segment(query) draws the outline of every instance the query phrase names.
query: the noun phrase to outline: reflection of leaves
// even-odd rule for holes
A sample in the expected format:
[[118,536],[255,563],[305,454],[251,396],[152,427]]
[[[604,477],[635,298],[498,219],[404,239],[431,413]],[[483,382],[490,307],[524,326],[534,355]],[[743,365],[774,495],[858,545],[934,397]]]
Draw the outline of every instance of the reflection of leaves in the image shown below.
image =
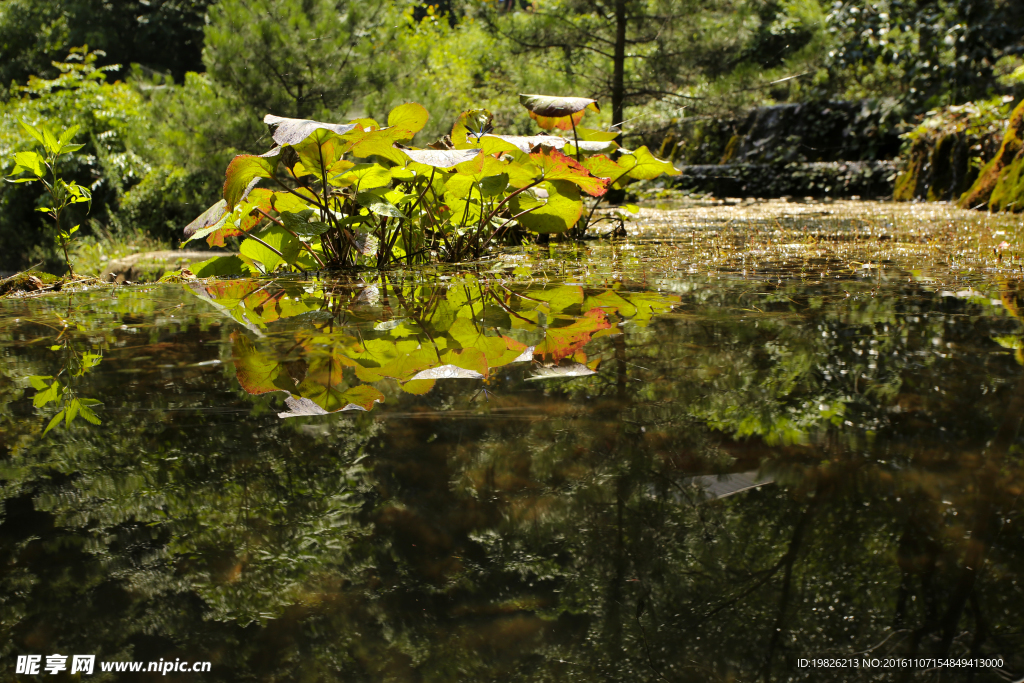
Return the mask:
[[[564,359],[589,366],[588,371],[559,368],[546,374],[564,376],[591,374],[601,359],[588,363],[583,347],[598,337],[617,332],[609,314],[643,325],[652,315],[669,310],[679,298],[651,292],[594,291],[575,284],[515,291],[465,275],[439,289],[426,286],[388,288],[388,307],[398,303],[402,310],[390,309],[382,322],[364,303],[370,290],[382,304],[382,288],[372,287],[346,295],[252,281],[219,282],[206,288],[210,301],[255,332],[256,337],[235,333],[232,348],[239,382],[252,395],[280,391],[290,394],[288,417],[370,408],[384,396],[372,383],[395,380],[407,394],[423,394],[431,390],[438,379],[462,378],[484,379],[496,368],[537,359],[556,363]],[[268,335],[263,330],[283,319],[298,325],[287,344],[281,344],[279,334]],[[359,327],[335,326],[344,318]]]
[[426,380],[430,380],[460,378],[479,379],[484,377],[485,375],[477,371],[450,364],[446,364],[422,371],[413,376],[411,382]]
[[273,354],[260,351],[248,336],[235,332],[232,336],[232,354],[239,382],[248,393],[256,395],[279,391],[295,392],[294,382],[287,374],[279,359]]
[[596,374],[596,371],[591,369],[585,365],[578,363],[572,363],[568,365],[562,365],[550,367],[540,367],[535,369],[527,381],[537,380],[554,379],[568,377],[581,377]]
[[[52,376],[35,375],[28,378],[30,385],[37,392],[33,398],[33,407],[40,408],[54,402],[62,408],[51,418],[43,432],[44,435],[63,422],[66,428],[79,417],[94,425],[98,425],[102,422],[90,407],[101,404],[100,400],[78,397],[70,384]],[[80,352],[66,339],[63,343],[52,346],[51,350],[63,352],[63,368],[60,374],[72,378],[80,378],[89,370],[97,366],[103,360],[100,353]]]
[[591,335],[595,332],[612,327],[604,312],[597,308],[588,312],[568,326],[548,329],[544,341],[535,347],[535,354],[551,358],[554,362],[572,355],[590,341]]

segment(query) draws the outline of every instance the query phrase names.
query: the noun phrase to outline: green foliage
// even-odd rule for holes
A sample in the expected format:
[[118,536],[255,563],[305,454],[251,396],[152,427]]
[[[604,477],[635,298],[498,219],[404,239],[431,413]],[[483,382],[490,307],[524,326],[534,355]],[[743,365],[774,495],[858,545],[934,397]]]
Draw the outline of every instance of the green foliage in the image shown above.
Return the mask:
[[[620,188],[629,181],[679,173],[670,164],[654,157],[644,146],[635,151],[620,150],[618,162],[600,153],[618,148],[614,141],[570,139],[556,136],[504,136],[490,133],[490,113],[480,109],[464,112],[453,125],[448,149],[418,149],[405,146],[428,121],[428,112],[419,104],[404,104],[391,111],[386,128],[366,117],[341,125],[267,115],[277,146],[262,155],[237,155],[227,167],[222,199],[185,228],[190,241],[205,238],[211,246],[222,245],[227,237],[242,237],[240,260],[249,272],[268,274],[281,268],[305,270],[362,265],[378,268],[429,261],[435,257],[450,263],[483,256],[490,245],[524,233],[584,233],[609,185]],[[597,199],[584,221],[582,192]],[[557,122],[561,111],[551,105],[539,113]],[[570,115],[595,103],[583,98]],[[603,138],[600,132],[583,130],[585,136]],[[561,151],[586,159],[586,167]]]
[[56,376],[32,376],[28,378],[31,386],[37,391],[33,397],[33,408],[42,408],[52,403],[60,409],[49,420],[43,434],[60,425],[68,427],[79,417],[95,426],[102,423],[91,407],[101,404],[100,400],[80,397],[75,390],[73,382],[100,363],[103,357],[99,354],[88,351],[80,351],[72,341],[71,334],[65,329],[49,350],[61,353],[62,367]]
[[180,81],[186,71],[200,68],[204,17],[211,0],[123,0],[113,3],[96,0],[6,0],[0,7],[0,85],[5,86],[13,81],[22,82],[32,75],[53,77],[57,72],[51,62],[63,58],[71,47],[86,44],[101,46],[105,54],[104,64],[139,64],[149,70],[171,74]]
[[830,44],[824,53],[817,85],[822,89],[853,99],[884,96],[897,99],[907,114],[923,112],[939,106],[990,98],[998,85],[993,67],[1002,55],[1019,49],[1019,28],[1024,12],[1019,3],[984,0],[967,3],[949,0],[926,3],[908,3],[897,0],[887,0],[868,4],[854,3],[835,5],[825,18]]
[[10,174],[13,178],[10,182],[19,183],[40,182],[49,194],[49,203],[39,208],[53,220],[56,242],[61,249],[70,275],[74,278],[74,268],[69,253],[69,247],[74,235],[79,229],[79,224],[67,228],[65,209],[77,204],[91,205],[92,195],[88,189],[72,181],[68,182],[58,175],[57,166],[61,157],[80,150],[84,145],[71,143],[78,130],[79,126],[73,126],[65,130],[57,137],[45,126],[36,128],[22,121],[21,125],[44,149],[43,155],[33,151],[15,153],[15,165]]
[[[145,158],[149,154],[143,126],[143,102],[137,91],[123,82],[107,83],[107,76],[117,72],[117,67],[97,67],[98,53],[83,48],[73,50],[65,62],[55,64],[60,74],[54,79],[30,78],[27,84],[16,89],[17,97],[0,104],[0,168],[6,176],[12,172],[17,154],[28,151],[40,143],[17,122],[23,121],[31,126],[78,127],[83,148],[62,157],[60,176],[88,190],[92,196],[91,222],[83,222],[83,212],[71,209],[75,223],[81,223],[81,233],[100,232],[115,211],[122,193],[140,180],[150,170]],[[0,267],[14,269],[42,260],[56,269],[56,253],[43,232],[24,229],[38,222],[39,194],[24,185],[5,184],[0,189]]]
[[[238,381],[248,394],[286,393],[284,418],[356,410],[367,411],[386,399],[382,390],[396,382],[404,393],[420,395],[429,392],[440,378],[486,378],[514,363],[530,363],[538,380],[594,374],[601,360],[589,359],[583,347],[600,338],[620,333],[617,323],[628,324],[634,329],[645,327],[657,316],[668,312],[680,297],[650,292],[585,288],[578,285],[524,286],[465,275],[442,285],[394,282],[382,275],[366,283],[362,290],[337,290],[319,283],[307,285],[251,280],[222,281],[192,288],[200,297],[250,331],[232,334],[231,355]],[[375,306],[386,296],[391,317],[369,328],[361,306]],[[215,261],[196,269],[197,276],[213,275],[203,269],[217,266]],[[353,314],[336,320],[329,311],[350,310]],[[292,361],[299,352],[304,362],[298,371]]]
[[902,152],[905,161],[905,168],[896,180],[894,199],[905,202],[919,197],[934,200],[957,199],[976,179],[980,169],[994,157],[998,149],[1010,112],[1009,99],[1000,97],[988,100],[944,107],[929,112],[919,124],[903,136],[905,142]]

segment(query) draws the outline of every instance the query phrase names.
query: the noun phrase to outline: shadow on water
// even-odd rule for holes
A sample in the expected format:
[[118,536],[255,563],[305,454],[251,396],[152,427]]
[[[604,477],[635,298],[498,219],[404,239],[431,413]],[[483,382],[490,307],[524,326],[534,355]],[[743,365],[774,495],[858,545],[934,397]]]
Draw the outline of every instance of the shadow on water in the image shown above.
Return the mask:
[[[689,237],[664,233],[615,245],[510,253],[483,266],[335,280],[240,280],[114,289],[0,302],[0,496],[0,668],[9,679],[17,654],[95,654],[98,661],[208,660],[214,664],[202,680],[487,681],[1016,680],[1024,676],[1021,422],[1024,417],[1024,293],[1010,257],[979,265],[946,242],[902,236],[879,241],[869,227],[822,225],[819,218],[734,234],[717,225]],[[995,659],[998,667],[810,669],[800,659],[855,656],[858,662],[895,656]]]

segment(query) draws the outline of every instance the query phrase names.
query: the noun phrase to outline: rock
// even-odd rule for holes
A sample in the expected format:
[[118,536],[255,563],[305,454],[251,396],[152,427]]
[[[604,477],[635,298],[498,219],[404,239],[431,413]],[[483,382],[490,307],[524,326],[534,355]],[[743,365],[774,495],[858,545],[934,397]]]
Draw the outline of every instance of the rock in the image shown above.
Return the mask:
[[1024,102],[1020,102],[1013,111],[1008,122],[999,151],[983,168],[970,189],[962,195],[958,203],[961,208],[979,208],[987,205],[991,211],[1007,210],[1020,211],[1024,208],[1024,182],[1021,177],[1024,165],[1022,154],[1024,147]]
[[45,287],[60,281],[60,278],[40,271],[33,270],[29,270],[4,279],[0,281],[0,296],[11,294],[17,292],[30,292],[42,290]]
[[165,273],[177,271],[182,267],[218,256],[231,256],[231,252],[211,251],[167,250],[141,253],[109,261],[100,279],[108,282],[113,281],[121,283],[126,281],[143,282],[159,280]]

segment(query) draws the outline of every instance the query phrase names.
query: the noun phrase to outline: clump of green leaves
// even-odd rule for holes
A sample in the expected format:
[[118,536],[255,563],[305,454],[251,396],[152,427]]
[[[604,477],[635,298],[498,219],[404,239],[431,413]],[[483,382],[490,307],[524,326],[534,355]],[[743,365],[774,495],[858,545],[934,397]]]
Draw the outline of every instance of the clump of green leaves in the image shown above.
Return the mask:
[[630,181],[678,173],[670,163],[655,158],[645,146],[630,152],[614,142],[619,133],[578,127],[586,109],[597,109],[594,99],[523,95],[522,102],[544,129],[572,130],[572,138],[555,135],[509,136],[492,133],[492,115],[486,110],[463,111],[446,137],[422,149],[408,145],[428,121],[428,111],[418,103],[403,104],[390,112],[386,127],[367,117],[340,124],[268,115],[264,120],[273,130],[274,148],[261,155],[238,155],[227,166],[223,198],[184,229],[190,241],[204,237],[211,246],[223,246],[228,237],[241,237],[240,256],[215,258],[193,269],[198,277],[242,273],[268,274],[283,269],[313,270],[354,266],[385,267],[434,261],[456,262],[481,258],[493,244],[520,240],[530,234],[584,233],[608,187],[620,188]]
[[84,203],[91,206],[92,195],[89,189],[73,181],[67,181],[60,177],[57,170],[57,164],[61,157],[81,149],[84,145],[71,142],[79,127],[75,125],[64,130],[59,136],[55,136],[46,126],[34,127],[20,120],[22,128],[43,146],[43,154],[31,150],[14,154],[15,166],[11,174],[14,183],[41,182],[49,195],[49,203],[37,209],[47,214],[53,221],[57,245],[62,251],[70,275],[74,277],[73,265],[69,253],[69,247],[80,225],[66,226],[66,209],[72,205]]
[[86,372],[100,363],[103,357],[96,353],[79,351],[72,343],[66,329],[50,349],[61,354],[62,368],[57,376],[32,376],[28,378],[31,385],[36,392],[33,398],[33,407],[40,408],[53,403],[61,409],[51,418],[44,431],[44,435],[63,422],[66,427],[79,417],[92,424],[101,424],[101,419],[93,412],[92,407],[101,403],[100,400],[80,397],[74,389],[72,380],[82,377]]

